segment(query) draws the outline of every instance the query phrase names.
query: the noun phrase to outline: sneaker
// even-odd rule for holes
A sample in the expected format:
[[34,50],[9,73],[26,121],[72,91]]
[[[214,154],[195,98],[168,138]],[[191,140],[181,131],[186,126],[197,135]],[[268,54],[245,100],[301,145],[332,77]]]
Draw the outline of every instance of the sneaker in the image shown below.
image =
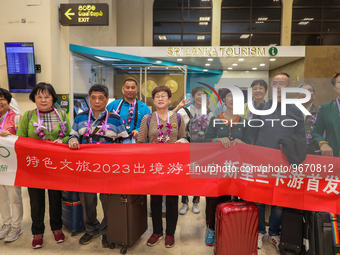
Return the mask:
[[261,249],[263,245],[264,235],[265,234],[259,233],[258,234],[258,241],[257,248],[260,249]]
[[65,241],[65,236],[62,231],[61,229],[53,231],[52,231],[54,238],[55,243],[61,243]]
[[276,236],[270,236],[269,238],[269,242],[275,245],[277,249],[278,250],[279,250],[280,238],[280,236],[278,235],[274,235]]
[[192,209],[193,213],[197,214],[200,213],[200,209],[198,203],[193,203],[193,208]]
[[207,246],[213,246],[214,244],[215,235],[215,231],[213,229],[209,229],[209,231],[206,238],[205,242]]
[[184,215],[186,214],[189,209],[189,206],[187,204],[183,204],[179,211],[179,214]]
[[154,232],[148,240],[147,243],[148,246],[152,246],[156,245],[157,242],[163,238],[163,233],[159,234],[154,234]]
[[0,230],[0,239],[4,239],[9,233],[11,230],[11,225],[3,225],[1,229]]
[[109,246],[109,242],[107,238],[107,234],[103,234],[102,237],[102,247],[105,248],[109,248],[110,244]]
[[35,249],[43,247],[43,234],[37,234],[39,235],[34,235],[33,238],[32,244],[32,248]]
[[18,239],[18,237],[22,234],[22,230],[20,227],[16,229],[14,228],[13,227],[7,236],[4,240],[4,242],[12,242]]
[[174,236],[166,235],[165,240],[165,247],[168,248],[172,248],[175,244]]
[[95,235],[91,235],[87,233],[86,233],[79,239],[79,243],[83,245],[85,245],[91,242],[92,240],[100,235],[99,233]]

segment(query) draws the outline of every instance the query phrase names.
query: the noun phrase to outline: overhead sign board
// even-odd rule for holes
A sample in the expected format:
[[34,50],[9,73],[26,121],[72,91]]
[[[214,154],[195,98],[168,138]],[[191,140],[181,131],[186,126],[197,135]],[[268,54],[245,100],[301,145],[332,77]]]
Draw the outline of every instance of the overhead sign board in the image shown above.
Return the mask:
[[59,15],[59,20],[61,25],[68,26],[90,26],[109,25],[109,8],[108,4],[104,3],[98,4],[60,4]]

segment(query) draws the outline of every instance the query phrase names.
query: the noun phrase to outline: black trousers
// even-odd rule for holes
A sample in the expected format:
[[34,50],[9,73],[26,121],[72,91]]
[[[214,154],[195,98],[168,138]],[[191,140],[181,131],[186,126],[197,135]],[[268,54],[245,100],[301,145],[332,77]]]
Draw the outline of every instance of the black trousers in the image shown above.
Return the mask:
[[215,218],[216,208],[219,203],[226,202],[231,200],[231,196],[229,195],[223,195],[225,196],[216,197],[212,197],[210,198],[209,213],[209,228],[215,230]]
[[[44,221],[45,211],[45,189],[29,188],[28,187],[28,191],[30,199],[31,213],[32,225],[31,230],[33,235],[43,234],[45,229]],[[62,192],[57,190],[47,190],[49,199],[49,207],[50,225],[52,231],[58,230],[62,228],[62,218],[61,220],[62,212]]]
[[[167,194],[166,199],[166,235],[170,235],[171,236],[175,234],[176,226],[177,226],[178,214],[178,196],[168,196]],[[153,233],[158,234],[163,233],[162,218],[162,195],[151,195],[151,209],[152,217],[153,229]]]

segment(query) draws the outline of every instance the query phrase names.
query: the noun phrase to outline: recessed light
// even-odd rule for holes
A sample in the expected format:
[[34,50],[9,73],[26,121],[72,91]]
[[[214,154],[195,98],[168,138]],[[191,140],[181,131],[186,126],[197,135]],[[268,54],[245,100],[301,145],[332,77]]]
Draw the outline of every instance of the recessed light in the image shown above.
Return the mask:
[[208,63],[206,63],[205,66],[210,66],[210,64]]
[[232,70],[233,68],[232,67],[228,67],[228,70]]
[[238,59],[238,61],[245,61],[243,60],[245,59],[242,58]]
[[268,20],[268,17],[259,17],[258,20],[260,21],[264,21]]
[[207,69],[203,69],[204,72],[207,72],[209,70]]
[[197,36],[197,40],[204,40],[205,38],[205,36]]
[[249,34],[244,34],[240,36],[240,39],[247,39],[249,36]]
[[271,59],[268,60],[270,61],[276,61],[276,59],[275,58],[271,58]]
[[311,21],[315,19],[313,18],[305,18],[301,20],[307,21]]
[[303,21],[302,23],[302,21],[297,24],[299,25],[306,25],[310,22],[306,21]]
[[208,22],[199,22],[199,25],[208,25]]
[[260,66],[265,66],[265,64],[263,63],[261,63]]
[[128,68],[131,69],[131,67]]
[[257,70],[257,68],[255,67],[253,68],[251,69],[253,70]]
[[168,67],[165,68],[168,69]]
[[210,17],[200,17],[199,20],[202,21],[210,21]]
[[239,64],[234,63],[236,64],[232,64],[232,66],[237,66]]
[[161,61],[156,61],[157,64],[158,62],[158,64],[163,62]]
[[264,21],[257,21],[254,23],[260,24],[264,23]]
[[176,60],[180,62],[184,59],[179,58],[179,59]]
[[213,59],[209,58],[210,59],[206,59],[209,61],[213,61]]
[[159,38],[159,40],[167,40],[166,36],[158,36]]

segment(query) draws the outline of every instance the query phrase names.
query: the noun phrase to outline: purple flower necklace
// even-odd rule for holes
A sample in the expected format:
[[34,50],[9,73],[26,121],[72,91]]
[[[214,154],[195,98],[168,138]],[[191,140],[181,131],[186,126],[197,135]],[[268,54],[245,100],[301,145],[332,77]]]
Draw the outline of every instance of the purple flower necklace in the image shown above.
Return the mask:
[[194,104],[195,109],[195,113],[196,113],[191,124],[192,131],[197,134],[203,136],[207,128],[208,123],[208,114],[204,115],[199,115],[197,107]]
[[157,111],[156,113],[158,128],[158,133],[159,131],[158,137],[157,139],[159,143],[168,143],[169,139],[170,141],[170,136],[172,129],[172,127],[169,121],[169,110],[167,113],[167,123],[166,125],[167,131],[166,130],[167,134],[166,135],[163,139],[163,132],[161,131],[163,127],[163,126],[160,122],[159,117]]
[[2,119],[2,123],[0,127],[0,132],[4,130],[3,128],[4,126],[5,121],[9,111],[8,111],[0,118]]
[[[136,98],[135,101],[131,104],[131,108],[129,108],[128,113],[127,120],[123,119],[123,122],[127,131],[128,130],[130,129],[130,125],[132,122],[134,118],[135,108],[136,102]],[[117,108],[117,111],[114,112],[119,115],[121,105],[124,101],[126,99],[122,99],[120,103]]]
[[106,110],[106,115],[104,123],[101,125],[96,126],[101,129],[100,130],[98,133],[99,137],[100,135],[99,141],[95,142],[92,141],[91,132],[91,119],[92,107],[90,107],[89,112],[88,118],[88,122],[83,124],[87,127],[87,131],[83,136],[88,139],[89,143],[88,141],[89,144],[93,143],[97,144],[106,143],[106,141],[104,137],[105,136],[105,132],[110,128],[107,124],[109,112]]
[[[45,129],[46,131],[46,127],[41,124],[43,124],[43,120],[40,119],[40,114],[39,109],[36,109],[37,119],[38,117],[38,123],[34,122],[33,125],[33,126],[37,127],[35,131],[34,131],[42,140],[46,140],[46,134],[44,130]],[[52,106],[53,111],[54,110],[58,117],[60,121],[59,124],[61,129],[58,134],[58,138],[56,139],[61,139],[65,137],[66,125],[66,121],[63,122],[57,110]],[[49,138],[48,140],[50,140]]]

